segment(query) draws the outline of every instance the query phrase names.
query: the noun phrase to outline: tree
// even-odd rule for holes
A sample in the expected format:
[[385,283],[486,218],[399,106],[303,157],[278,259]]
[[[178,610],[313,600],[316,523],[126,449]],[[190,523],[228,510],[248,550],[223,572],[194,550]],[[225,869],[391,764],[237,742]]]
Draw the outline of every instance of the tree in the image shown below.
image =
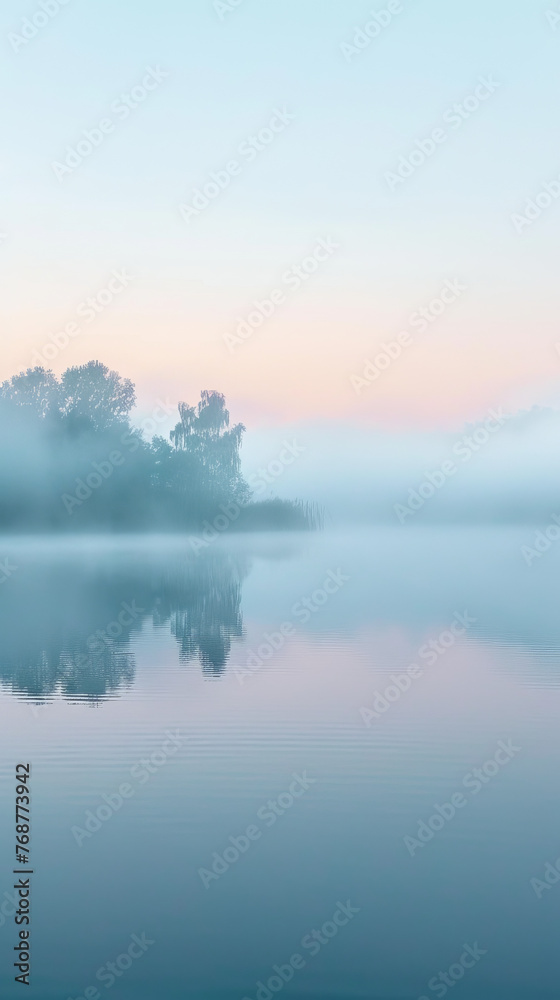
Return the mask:
[[60,407],[63,414],[67,416],[87,418],[96,430],[103,430],[118,422],[126,421],[136,402],[135,388],[130,379],[124,379],[99,361],[91,361],[84,365],[70,368],[62,375],[60,386]]
[[225,397],[216,391],[206,390],[201,393],[201,400],[195,408],[183,402],[179,404],[180,421],[169,435],[177,452],[187,453],[198,459],[199,468],[206,485],[216,488],[220,493],[232,493],[237,497],[241,491],[246,494],[247,488],[240,475],[240,449],[245,426],[239,423],[229,429],[230,415],[225,404]]
[[1,384],[0,389],[0,397],[8,403],[31,408],[39,417],[43,418],[58,405],[59,382],[51,370],[47,371],[42,367],[34,367],[22,372]]
[[279,514],[301,516],[293,505],[285,504],[280,511],[261,505],[249,505],[251,490],[241,474],[240,448],[245,427],[239,423],[232,426],[223,394],[204,390],[197,406],[179,403],[179,420],[168,441],[156,436],[150,444],[132,424],[130,414],[136,400],[134,384],[96,360],[68,369],[59,379],[44,367],[29,369],[0,384],[0,531],[197,530],[222,513],[227,503],[237,526],[257,520],[265,528],[268,515],[274,515],[273,524],[279,526]]

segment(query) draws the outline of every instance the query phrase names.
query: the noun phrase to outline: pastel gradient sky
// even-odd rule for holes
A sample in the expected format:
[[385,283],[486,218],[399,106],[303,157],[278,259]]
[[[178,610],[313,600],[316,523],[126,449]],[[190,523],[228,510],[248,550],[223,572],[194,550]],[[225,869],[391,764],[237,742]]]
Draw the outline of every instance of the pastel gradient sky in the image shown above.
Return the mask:
[[[479,415],[493,405],[519,406],[556,402],[560,377],[557,271],[560,199],[519,236],[510,218],[560,172],[559,130],[560,34],[545,11],[560,10],[557,0],[468,0],[403,0],[403,10],[362,52],[346,59],[340,48],[385,0],[244,0],[221,19],[211,0],[94,0],[71,0],[24,46],[8,39],[39,7],[39,0],[5,0],[0,17],[2,42],[2,207],[3,343],[0,378],[30,366],[32,357],[75,317],[79,303],[105,286],[113,269],[126,269],[135,279],[91,324],[80,320],[80,331],[51,363],[56,372],[96,357],[136,381],[142,406],[160,394],[193,402],[204,387],[225,392],[234,417],[254,426],[319,418],[404,426],[448,427]],[[468,289],[376,382],[357,395],[349,381],[386,342],[408,327],[409,316],[436,295],[446,279],[459,278]],[[320,236],[341,246],[246,342],[230,353],[223,338],[313,247]],[[447,139],[409,179],[392,192],[384,176],[442,121],[446,111],[473,92],[482,75],[502,84],[459,128],[446,127]],[[240,173],[210,206],[188,224],[178,208],[234,157],[244,164]],[[73,172],[58,180],[51,165],[108,115],[115,129]],[[296,118],[251,163],[237,155],[238,144],[267,124],[276,108],[285,108]],[[110,106],[143,79],[147,67],[159,67],[170,76],[122,122]]]

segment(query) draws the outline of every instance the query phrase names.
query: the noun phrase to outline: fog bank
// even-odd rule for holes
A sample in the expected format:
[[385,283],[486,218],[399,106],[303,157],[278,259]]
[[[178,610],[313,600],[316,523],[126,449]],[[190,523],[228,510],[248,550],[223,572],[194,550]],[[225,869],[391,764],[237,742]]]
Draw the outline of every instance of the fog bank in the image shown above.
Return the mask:
[[304,424],[247,432],[242,452],[243,471],[259,498],[276,495],[288,499],[299,497],[323,505],[331,523],[386,521],[405,524],[417,522],[481,521],[504,522],[549,520],[552,513],[560,513],[560,411],[535,409],[510,415],[496,408],[481,421],[450,432],[401,432],[366,426],[338,423]]

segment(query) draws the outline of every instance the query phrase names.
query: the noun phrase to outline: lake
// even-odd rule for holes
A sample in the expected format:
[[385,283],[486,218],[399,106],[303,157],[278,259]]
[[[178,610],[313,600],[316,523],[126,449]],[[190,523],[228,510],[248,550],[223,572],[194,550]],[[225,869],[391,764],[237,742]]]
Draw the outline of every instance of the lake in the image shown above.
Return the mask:
[[[178,537],[0,540],[1,699],[0,940],[2,997],[168,1000],[268,1000],[272,997],[397,1000],[452,996],[466,1000],[542,1000],[558,996],[558,942],[560,930],[560,799],[559,545],[527,564],[521,549],[535,538],[532,527],[378,527],[315,534],[235,535],[200,547]],[[13,903],[15,765],[31,763],[32,833],[31,986],[23,991],[11,972],[18,938]]]

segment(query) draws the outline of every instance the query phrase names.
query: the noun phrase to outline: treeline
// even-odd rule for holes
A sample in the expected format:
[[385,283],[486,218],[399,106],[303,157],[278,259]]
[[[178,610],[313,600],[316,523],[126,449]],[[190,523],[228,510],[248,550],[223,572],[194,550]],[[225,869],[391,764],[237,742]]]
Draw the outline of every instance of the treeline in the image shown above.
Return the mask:
[[171,415],[165,403],[158,406],[143,430],[133,427],[130,416],[136,402],[135,385],[96,360],[82,366],[70,368],[59,378],[42,367],[30,368],[0,385],[0,532],[78,531],[99,530],[124,531],[202,530],[211,525],[213,530],[260,528],[306,528],[314,525],[314,513],[303,505],[278,500],[252,504],[250,488],[240,472],[240,450],[244,428],[242,424],[231,425],[224,398],[219,392],[203,391],[198,405],[178,404],[178,422],[168,439],[158,434],[148,436]]

